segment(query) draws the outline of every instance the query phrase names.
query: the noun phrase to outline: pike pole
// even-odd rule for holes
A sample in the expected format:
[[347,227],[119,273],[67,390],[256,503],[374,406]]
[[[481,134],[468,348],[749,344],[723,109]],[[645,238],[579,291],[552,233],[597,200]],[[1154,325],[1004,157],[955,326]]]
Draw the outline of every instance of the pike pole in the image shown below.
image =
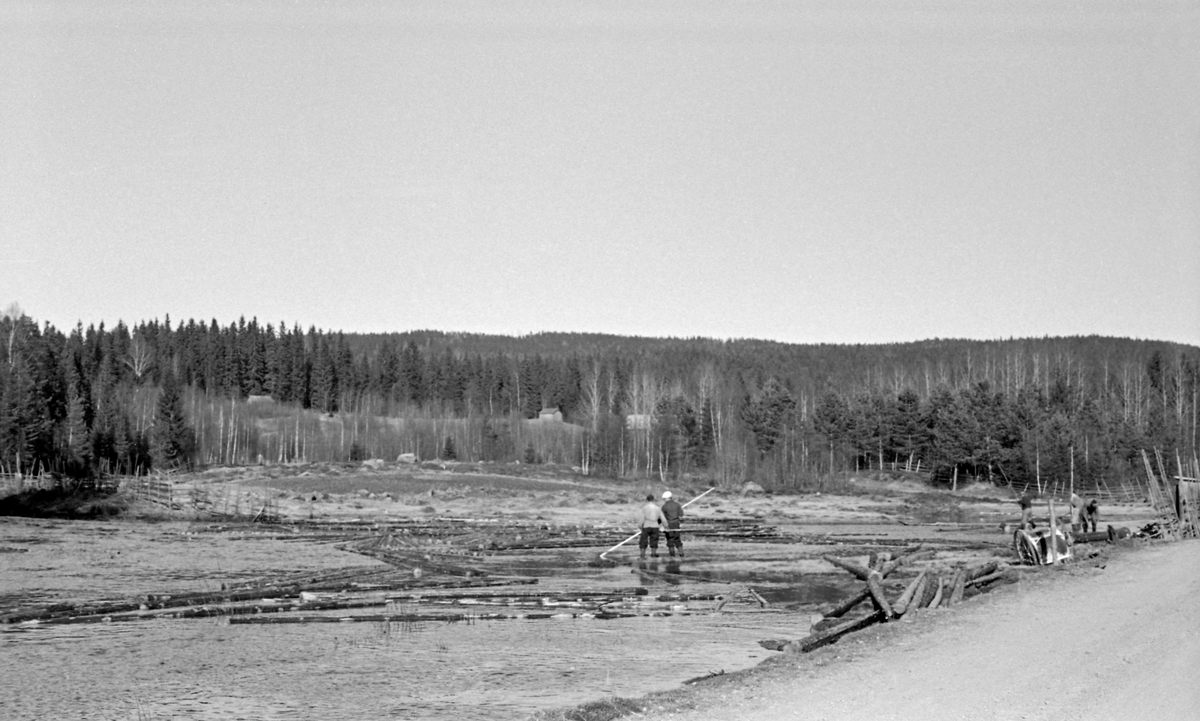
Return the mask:
[[[641,533],[640,528],[639,531],[614,546],[599,554],[600,559],[607,561],[606,555],[611,552],[639,537]],[[703,497],[715,489],[714,487],[697,496],[686,503],[682,504],[682,507],[686,507]]]

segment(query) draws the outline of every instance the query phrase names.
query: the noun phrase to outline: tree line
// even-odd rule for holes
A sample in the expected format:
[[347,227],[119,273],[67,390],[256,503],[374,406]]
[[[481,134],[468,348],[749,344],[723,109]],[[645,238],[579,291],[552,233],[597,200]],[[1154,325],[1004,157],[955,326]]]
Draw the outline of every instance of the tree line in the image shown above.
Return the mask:
[[[108,473],[137,473],[197,463],[356,459],[399,451],[483,461],[556,461],[612,477],[696,475],[731,483],[754,480],[778,486],[799,486],[828,473],[896,464],[1014,484],[1071,476],[1083,487],[1135,474],[1142,448],[1174,449],[1190,459],[1196,452],[1200,348],[1124,338],[1081,337],[984,341],[940,340],[878,345],[799,345],[756,340],[672,339],[553,333],[514,337],[420,331],[392,334],[351,334],[248,320],[173,323],[168,319],[73,328],[66,333],[12,309],[0,321],[0,472],[55,473],[73,479]],[[532,420],[548,407],[563,414],[561,427]]]

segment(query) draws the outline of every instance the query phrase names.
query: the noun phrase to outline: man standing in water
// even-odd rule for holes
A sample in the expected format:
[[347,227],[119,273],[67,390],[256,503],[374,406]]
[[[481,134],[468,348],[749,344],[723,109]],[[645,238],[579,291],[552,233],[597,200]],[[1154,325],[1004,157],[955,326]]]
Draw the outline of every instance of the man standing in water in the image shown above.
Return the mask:
[[647,502],[641,509],[639,515],[640,537],[639,542],[640,558],[645,558],[648,545],[652,549],[652,557],[658,557],[658,547],[660,527],[667,525],[662,511],[656,503],[653,495],[649,493],[646,497]]
[[682,558],[684,554],[682,547],[680,527],[683,514],[683,506],[673,499],[671,491],[665,491],[662,497],[664,501],[661,510],[666,522],[666,534],[667,548],[671,557],[675,557],[678,549],[678,556]]

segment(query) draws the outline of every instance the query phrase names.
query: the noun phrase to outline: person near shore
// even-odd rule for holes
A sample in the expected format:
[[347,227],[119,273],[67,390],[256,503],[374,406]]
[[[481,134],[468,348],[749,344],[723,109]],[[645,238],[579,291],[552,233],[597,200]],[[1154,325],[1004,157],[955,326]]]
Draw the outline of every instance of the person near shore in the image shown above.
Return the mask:
[[1071,519],[1071,526],[1072,530],[1077,532],[1081,530],[1081,521],[1084,511],[1085,503],[1083,498],[1073,491],[1070,497]]
[[678,550],[678,556],[682,558],[684,554],[682,546],[680,527],[684,513],[683,506],[673,499],[672,491],[665,491],[662,497],[664,501],[661,510],[666,522],[666,528],[665,533],[668,552],[671,557],[675,557]]
[[1082,518],[1082,526],[1085,533],[1089,527],[1092,533],[1096,532],[1099,519],[1098,499],[1092,498],[1084,508]]
[[646,499],[646,504],[640,509],[639,518],[640,536],[639,541],[640,557],[645,559],[647,547],[651,549],[653,557],[657,557],[660,529],[667,524],[661,508],[655,502],[653,494],[647,494]]
[[1033,495],[1027,490],[1020,498],[1018,502],[1021,509],[1021,518],[1020,527],[1024,530],[1029,530],[1032,525],[1032,521]]

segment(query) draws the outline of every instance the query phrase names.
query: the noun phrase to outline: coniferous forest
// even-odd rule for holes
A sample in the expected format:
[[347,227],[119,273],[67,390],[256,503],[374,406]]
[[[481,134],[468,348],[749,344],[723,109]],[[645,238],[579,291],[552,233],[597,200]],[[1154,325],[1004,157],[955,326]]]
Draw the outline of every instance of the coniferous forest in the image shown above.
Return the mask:
[[60,330],[13,309],[0,322],[0,472],[85,481],[112,474],[136,474],[209,465],[388,459],[410,452],[420,459],[564,464],[612,478],[695,476],[726,484],[753,480],[769,487],[801,487],[832,473],[884,465],[918,466],[941,479],[958,476],[1011,484],[1073,480],[1081,488],[1120,481],[1141,472],[1141,450],[1157,448],[1190,459],[1196,454],[1200,348],[1164,342],[1100,337],[927,341],[880,345],[797,345],[758,340],[667,339],[556,333],[511,337],[426,331],[363,335],[246,321],[152,321]]

